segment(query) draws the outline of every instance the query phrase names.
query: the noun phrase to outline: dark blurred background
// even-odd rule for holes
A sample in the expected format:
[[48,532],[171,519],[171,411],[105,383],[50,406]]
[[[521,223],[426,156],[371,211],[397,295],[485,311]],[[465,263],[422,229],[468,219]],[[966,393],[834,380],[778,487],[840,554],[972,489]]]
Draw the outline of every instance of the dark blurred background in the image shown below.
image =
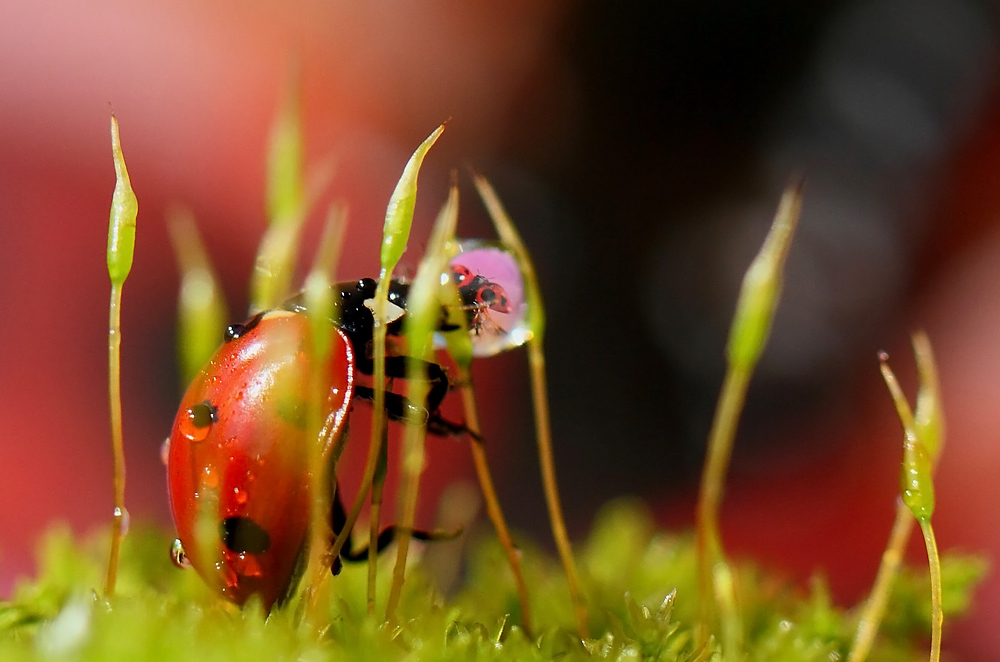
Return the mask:
[[[56,518],[84,531],[103,522],[111,509],[106,387],[106,220],[114,181],[107,134],[110,106],[120,119],[124,151],[140,204],[136,265],[125,289],[123,349],[129,508],[133,516],[169,522],[159,450],[181,391],[173,359],[176,273],[164,221],[168,206],[181,202],[195,213],[224,282],[235,319],[246,306],[246,281],[263,225],[263,167],[268,131],[294,59],[300,63],[309,163],[334,157],[338,171],[328,198],[347,202],[350,212],[343,276],[375,275],[383,208],[409,153],[439,122],[452,118],[422,172],[411,269],[454,167],[473,163],[492,180],[535,255],[548,311],[547,353],[557,461],[571,528],[580,537],[603,501],[620,494],[642,494],[666,525],[689,526],[704,444],[724,366],[722,348],[742,272],[759,246],[785,181],[795,172],[806,176],[806,205],[774,334],[750,393],[725,508],[727,545],[785,566],[796,580],[822,568],[840,600],[856,600],[872,580],[894,511],[900,433],[876,370],[875,351],[888,348],[910,388],[914,384],[906,335],[917,325],[927,327],[939,353],[952,433],[938,479],[941,545],[1000,551],[1000,530],[995,516],[1000,348],[1000,234],[1000,98],[997,94],[997,16],[993,3],[964,0],[874,0],[867,2],[508,2],[491,6],[447,0],[401,3],[255,2],[235,12],[229,3],[95,1],[0,4],[0,302],[8,320],[0,329],[0,591],[28,570],[36,537]],[[512,525],[544,538],[547,524],[534,454],[528,385],[522,353],[514,352],[477,366],[484,425]],[[994,579],[979,593],[977,617],[951,629],[945,645],[968,659],[992,660],[999,651],[1000,580]],[[427,480],[440,486],[470,471],[464,447],[438,441]],[[463,187],[464,234],[483,235],[489,228],[469,186]]]

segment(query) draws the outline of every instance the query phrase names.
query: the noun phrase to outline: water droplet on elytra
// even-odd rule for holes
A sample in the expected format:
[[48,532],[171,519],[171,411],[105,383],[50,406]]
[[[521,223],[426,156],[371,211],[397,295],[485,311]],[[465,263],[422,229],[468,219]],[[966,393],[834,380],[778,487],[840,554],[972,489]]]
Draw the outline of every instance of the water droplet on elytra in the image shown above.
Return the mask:
[[213,423],[218,422],[218,409],[207,400],[206,400],[190,407],[180,421],[180,432],[188,439],[193,442],[203,441],[208,435]]
[[190,567],[192,566],[184,550],[182,543],[180,539],[175,539],[171,545],[170,552],[170,557],[175,566],[182,569]]
[[238,574],[244,577],[260,577],[263,573],[260,563],[255,554],[241,553],[237,555],[234,565]]
[[206,465],[203,470],[202,483],[206,488],[213,489],[218,486],[218,475],[212,466]]
[[239,576],[231,566],[231,561],[234,556],[231,552],[225,551],[224,555],[229,560],[218,561],[215,565],[217,572],[222,576],[226,587],[233,588],[237,586],[239,582]]

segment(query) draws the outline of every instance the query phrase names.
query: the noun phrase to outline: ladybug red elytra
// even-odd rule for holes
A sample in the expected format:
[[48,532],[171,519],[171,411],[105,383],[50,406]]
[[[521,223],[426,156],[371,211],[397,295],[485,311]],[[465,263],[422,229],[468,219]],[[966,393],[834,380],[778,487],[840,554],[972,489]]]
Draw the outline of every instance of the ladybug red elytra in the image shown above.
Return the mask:
[[[310,327],[306,315],[276,310],[253,319],[255,323],[222,346],[188,388],[172,428],[167,457],[169,501],[182,550],[200,575],[230,600],[240,604],[257,592],[267,608],[281,598],[292,579],[309,528],[310,508],[306,411],[311,363],[306,347]],[[354,391],[354,351],[346,335],[338,329],[333,338],[325,370],[331,386],[324,406],[326,443],[332,443],[342,430]],[[217,545],[198,545],[199,526],[208,526]]]
[[[226,330],[225,342],[193,381],[182,399],[165,452],[170,505],[178,536],[171,553],[176,563],[192,565],[207,583],[238,605],[256,593],[267,610],[293,591],[303,560],[310,522],[308,411],[310,378],[313,368],[309,323],[300,298],[292,298],[282,310],[264,312]],[[334,286],[339,295],[332,341],[323,370],[330,386],[323,407],[322,437],[327,448],[343,435],[354,398],[373,400],[374,388],[358,383],[359,374],[371,375],[374,368],[370,350],[374,321],[370,307],[377,283],[370,278]],[[394,421],[421,416],[431,434],[454,435],[467,432],[466,427],[443,420],[437,411],[450,385],[441,365],[399,355],[386,357],[386,375],[403,379],[412,365],[422,368],[431,386],[426,402],[420,404],[387,390],[386,413]],[[457,264],[453,269],[472,332],[477,329],[487,309],[505,312],[506,294],[501,287]],[[387,326],[389,336],[399,335],[409,286],[404,281],[393,281],[388,297],[398,313]],[[334,499],[333,530],[338,534],[344,520],[338,499]],[[392,528],[381,535],[379,548],[390,543]],[[352,561],[359,555],[348,550],[343,556]],[[419,538],[428,539],[429,533],[413,532]]]

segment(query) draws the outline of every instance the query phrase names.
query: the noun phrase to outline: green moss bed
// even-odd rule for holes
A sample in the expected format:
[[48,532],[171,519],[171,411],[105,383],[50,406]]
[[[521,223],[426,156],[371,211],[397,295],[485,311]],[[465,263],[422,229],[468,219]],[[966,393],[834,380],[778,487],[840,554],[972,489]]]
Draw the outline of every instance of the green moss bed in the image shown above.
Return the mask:
[[[107,601],[100,592],[107,561],[107,535],[77,540],[64,528],[54,528],[41,544],[38,577],[18,583],[10,601],[0,604],[0,660],[240,660],[642,660],[672,662],[718,659],[716,639],[699,646],[695,632],[698,604],[693,537],[656,530],[648,512],[635,501],[617,501],[602,509],[588,538],[576,547],[590,612],[590,639],[576,637],[572,608],[562,572],[556,561],[532,546],[521,547],[537,630],[529,636],[519,627],[518,601],[504,553],[486,530],[453,562],[462,566],[460,586],[448,596],[440,593],[430,572],[436,544],[424,548],[426,564],[415,560],[409,569],[396,627],[385,626],[381,617],[393,554],[384,555],[374,616],[367,613],[365,564],[349,565],[332,581],[327,622],[318,628],[298,620],[294,603],[267,615],[253,602],[241,610],[213,595],[193,570],[178,570],[168,558],[169,537],[165,531],[137,526],[125,540],[116,597]],[[748,661],[845,661],[856,627],[856,611],[833,606],[823,580],[816,578],[808,588],[794,586],[747,562],[736,565]],[[897,580],[875,649],[868,658],[871,662],[926,659],[930,617],[927,568],[907,569]],[[943,559],[943,604],[947,616],[966,610],[972,590],[985,571],[985,562],[975,557],[947,553]]]

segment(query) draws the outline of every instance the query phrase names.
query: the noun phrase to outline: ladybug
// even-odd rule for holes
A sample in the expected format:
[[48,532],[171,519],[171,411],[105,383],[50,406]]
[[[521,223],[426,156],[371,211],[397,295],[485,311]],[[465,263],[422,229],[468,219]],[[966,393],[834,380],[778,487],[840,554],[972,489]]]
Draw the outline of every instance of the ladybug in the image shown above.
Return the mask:
[[[463,301],[463,305],[468,317],[470,330],[477,334],[493,321],[489,318],[489,310],[507,314],[511,312],[509,298],[505,290],[498,284],[481,275],[474,273],[464,265],[452,265],[454,283],[458,289]],[[503,329],[497,327],[496,331],[503,333]]]
[[[312,398],[308,388],[316,367],[311,348],[310,325],[300,296],[287,301],[282,309],[263,312],[226,329],[225,341],[192,382],[183,397],[164,451],[167,468],[169,501],[178,536],[170,553],[176,564],[193,566],[207,583],[238,605],[256,593],[267,610],[283,601],[293,591],[303,567],[310,523],[309,436],[307,413]],[[345,433],[349,414],[356,399],[374,400],[374,389],[358,379],[374,372],[371,345],[375,321],[371,309],[377,283],[370,278],[334,285],[339,296],[330,346],[322,370],[330,387],[322,404],[321,440],[327,450]],[[392,420],[423,419],[429,434],[457,435],[469,432],[464,426],[444,420],[437,411],[450,386],[442,366],[404,355],[386,356],[386,375],[404,379],[413,364],[422,369],[431,386],[425,403],[418,403],[392,391],[385,392],[386,414]],[[472,332],[476,330],[481,311],[507,306],[503,288],[457,264],[453,269]],[[390,285],[388,336],[395,339],[401,332],[409,284],[398,279]],[[345,520],[339,499],[335,495],[330,520],[334,534],[339,534]],[[390,544],[395,529],[389,528],[379,536],[379,549]],[[364,558],[367,551],[341,553],[345,560]],[[415,530],[414,537],[428,540],[434,536]],[[443,315],[439,330],[451,330]],[[331,570],[338,572],[341,560],[335,559]]]

